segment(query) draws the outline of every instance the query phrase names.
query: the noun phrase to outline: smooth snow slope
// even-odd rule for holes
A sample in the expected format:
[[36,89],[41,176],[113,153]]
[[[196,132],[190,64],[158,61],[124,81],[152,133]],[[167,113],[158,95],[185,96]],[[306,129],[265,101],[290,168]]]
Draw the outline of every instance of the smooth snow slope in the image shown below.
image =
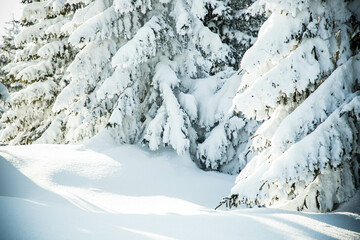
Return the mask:
[[[234,182],[233,176],[198,170],[188,157],[179,157],[172,151],[164,150],[156,153],[146,151],[137,146],[124,146],[116,147],[107,142],[106,137],[100,137],[87,145],[40,145],[0,147],[0,239],[146,239],[360,239],[360,215],[356,213],[309,214],[275,209],[243,209],[227,211],[223,210],[213,210],[223,196],[227,195]],[[353,204],[347,207],[343,209],[355,209]]]

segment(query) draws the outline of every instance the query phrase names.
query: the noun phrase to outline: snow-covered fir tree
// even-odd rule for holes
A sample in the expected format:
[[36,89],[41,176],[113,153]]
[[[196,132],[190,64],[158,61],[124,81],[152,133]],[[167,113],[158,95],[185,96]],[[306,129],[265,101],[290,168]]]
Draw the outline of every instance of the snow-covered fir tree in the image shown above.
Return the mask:
[[75,4],[64,4],[65,0],[29,1],[21,1],[25,4],[21,21],[22,28],[20,33],[14,39],[17,48],[14,59],[3,68],[8,77],[14,84],[21,83],[25,88],[11,94],[11,103],[9,109],[1,118],[1,123],[4,128],[0,133],[1,142],[13,144],[28,144],[33,142],[40,137],[50,124],[53,118],[51,108],[58,93],[66,84],[63,74],[67,64],[73,56],[71,47],[67,42],[67,36],[61,32],[62,26],[71,20],[71,14],[79,7]]
[[359,187],[360,163],[360,62],[359,45],[355,45],[359,37],[360,1],[328,1],[315,0],[311,1],[267,0],[262,2],[272,14],[260,29],[257,42],[245,54],[240,65],[244,73],[239,91],[234,100],[234,110],[243,112],[247,118],[265,121],[253,136],[252,148],[256,155],[240,173],[230,199],[230,205],[245,204],[249,206],[286,206],[300,210],[327,211],[335,209],[339,204],[348,200]]
[[0,83],[0,117],[2,116],[5,111],[6,113],[6,106],[8,103],[10,99],[10,97],[9,92],[7,88],[4,84]]
[[2,69],[5,66],[13,60],[15,56],[15,52],[17,48],[15,45],[14,39],[15,37],[19,32],[20,22],[14,19],[5,23],[8,25],[4,28],[5,32],[0,43],[0,80],[3,84],[9,88],[13,88],[15,86],[11,86],[11,79],[10,79],[6,76],[6,72]]
[[11,78],[8,78],[3,68],[5,66],[13,60],[15,56],[15,50],[17,49],[15,45],[14,40],[15,35],[19,33],[19,22],[14,19],[6,23],[7,27],[4,28],[6,34],[2,38],[0,45],[0,118],[6,110],[6,105],[9,103],[10,99],[9,91],[13,90],[18,89],[16,84],[12,83]]
[[[263,18],[260,14],[253,16],[254,9],[249,7],[253,1],[246,1],[242,4],[238,4],[234,1],[218,1],[214,0],[192,1],[179,0],[173,1],[160,0],[156,1],[101,0],[87,1],[65,1],[84,5],[60,30],[69,36],[68,42],[80,51],[66,70],[64,77],[69,84],[62,90],[56,99],[52,110],[56,117],[37,141],[45,143],[60,142],[70,143],[89,139],[102,130],[109,131],[121,143],[135,143],[140,141],[155,150],[163,146],[172,146],[179,154],[188,151],[202,168],[236,172],[245,165],[247,161],[238,162],[238,154],[245,149],[249,137],[257,126],[255,121],[246,121],[236,114],[228,113],[240,79],[234,71],[244,52],[255,40],[256,33]],[[254,23],[251,27],[248,22]]]

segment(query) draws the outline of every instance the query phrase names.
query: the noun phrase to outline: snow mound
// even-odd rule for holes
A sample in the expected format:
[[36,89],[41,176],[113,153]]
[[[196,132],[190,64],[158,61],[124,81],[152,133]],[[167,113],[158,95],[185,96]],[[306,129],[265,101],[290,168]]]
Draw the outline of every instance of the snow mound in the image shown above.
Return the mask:
[[234,181],[234,176],[211,172],[203,172],[196,167],[187,154],[179,156],[173,151],[161,148],[156,154],[137,146],[115,146],[108,137],[101,134],[91,142],[81,145],[46,145],[8,146],[0,148],[0,231],[4,239],[157,239],[227,239],[241,236],[247,239],[265,238],[270,239],[348,239],[360,237],[360,217],[357,213],[309,214],[276,209],[240,209],[233,211],[213,210],[222,196],[227,195]]

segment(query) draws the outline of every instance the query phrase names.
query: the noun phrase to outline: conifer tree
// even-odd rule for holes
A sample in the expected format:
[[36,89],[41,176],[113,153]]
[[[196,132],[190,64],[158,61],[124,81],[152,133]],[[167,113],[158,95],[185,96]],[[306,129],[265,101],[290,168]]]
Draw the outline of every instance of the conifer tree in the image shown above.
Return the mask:
[[309,1],[269,0],[264,2],[265,6],[272,14],[260,29],[257,42],[245,53],[240,66],[245,73],[238,93],[234,100],[235,111],[241,111],[247,118],[265,121],[253,136],[252,149],[256,155],[241,172],[232,191],[231,205],[245,204],[249,206],[286,206],[300,210],[322,211],[330,211],[349,199],[359,187],[360,140],[359,136],[360,126],[359,122],[360,110],[359,93],[360,59],[359,50],[351,39],[359,33],[360,9],[357,1]]
[[[52,124],[37,142],[53,142],[54,136],[59,140],[66,143],[76,142],[91,138],[105,127],[119,143],[136,143],[140,141],[155,150],[163,146],[171,146],[180,154],[190,150],[193,157],[202,168],[221,170],[221,166],[232,162],[231,166],[223,171],[234,172],[240,170],[237,155],[239,148],[244,149],[249,135],[257,125],[248,124],[239,117],[227,113],[236,89],[238,77],[234,76],[234,70],[241,58],[241,53],[254,42],[257,29],[263,17],[254,17],[242,6],[233,9],[225,2],[212,0],[200,1],[139,1],[133,2],[122,0],[97,0],[84,2],[85,6],[76,12],[72,20],[62,28],[69,36],[69,43],[80,51],[65,73],[69,83],[59,95],[52,110],[58,115]],[[247,28],[247,32],[232,23],[245,19],[245,16],[258,24]],[[217,141],[217,134],[222,134],[222,141]],[[206,134],[216,128],[216,134]],[[219,148],[219,152],[213,151],[214,147]],[[215,127],[221,122],[221,127]]]
[[8,25],[5,29],[5,34],[2,38],[2,41],[0,43],[0,118],[5,111],[10,99],[9,91],[17,89],[21,87],[11,81],[11,79],[7,78],[6,73],[3,69],[4,65],[5,66],[13,60],[15,56],[15,52],[16,48],[14,41],[14,37],[19,31],[19,22],[14,19],[9,22],[5,23]]
[[61,31],[61,27],[70,20],[72,14],[77,7],[76,5],[70,5],[61,0],[50,0],[48,1],[22,1],[25,5],[21,19],[22,30],[14,39],[15,45],[17,49],[15,53],[15,58],[3,68],[6,73],[8,78],[13,82],[22,84],[24,88],[11,94],[11,103],[8,111],[1,117],[1,124],[6,127],[0,133],[1,142],[13,144],[28,144],[33,142],[42,135],[52,121],[53,117],[51,107],[58,93],[66,83],[62,75],[67,64],[72,57],[72,52],[71,48],[67,43],[66,36]]
[[11,108],[1,119],[6,128],[0,132],[0,141],[11,144],[44,143],[72,143],[90,139],[101,131],[107,131],[120,143],[143,143],[153,150],[169,145],[179,153],[189,152],[196,163],[202,168],[236,173],[246,164],[246,159],[239,162],[238,155],[247,150],[249,137],[258,126],[257,122],[245,120],[240,115],[228,112],[240,78],[235,71],[245,50],[255,42],[257,31],[264,18],[261,8],[251,0],[241,2],[210,0],[153,0],[48,0],[44,1],[27,1],[22,20],[23,30],[15,39],[17,50],[15,59],[5,67],[9,76],[24,84],[26,88],[13,94]]
[[7,78],[6,73],[3,69],[4,65],[5,66],[12,61],[15,57],[15,52],[17,48],[15,45],[14,40],[15,36],[19,33],[19,21],[18,21],[14,19],[6,23],[7,27],[4,28],[5,32],[0,43],[0,75],[1,81],[7,88],[11,89],[15,86],[11,86],[11,79]]

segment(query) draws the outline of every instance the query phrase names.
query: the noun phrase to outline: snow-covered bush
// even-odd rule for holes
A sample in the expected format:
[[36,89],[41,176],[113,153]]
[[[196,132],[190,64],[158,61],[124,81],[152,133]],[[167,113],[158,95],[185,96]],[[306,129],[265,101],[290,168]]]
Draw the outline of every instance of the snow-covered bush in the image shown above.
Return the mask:
[[257,42],[245,53],[241,63],[244,74],[239,91],[234,100],[234,110],[243,112],[247,118],[265,121],[253,136],[252,149],[257,154],[241,172],[232,191],[232,204],[276,206],[288,206],[299,210],[330,211],[349,199],[359,187],[360,163],[360,99],[359,95],[360,57],[358,49],[350,48],[351,39],[356,33],[360,18],[360,5],[358,1],[309,1],[267,0],[262,2],[272,14],[260,29]]

